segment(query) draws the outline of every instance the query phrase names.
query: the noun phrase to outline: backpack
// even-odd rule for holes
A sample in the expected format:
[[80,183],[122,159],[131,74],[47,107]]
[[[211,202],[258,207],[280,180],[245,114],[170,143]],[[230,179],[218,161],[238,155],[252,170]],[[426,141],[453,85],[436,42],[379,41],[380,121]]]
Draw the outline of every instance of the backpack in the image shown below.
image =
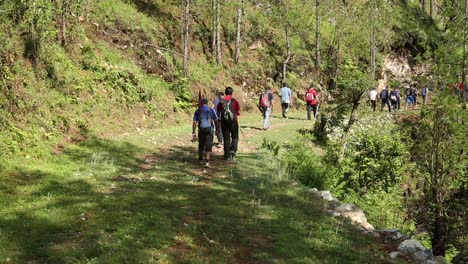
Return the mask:
[[211,133],[212,131],[212,117],[211,110],[212,109],[203,107],[199,109],[199,126],[200,132]]
[[384,90],[380,93],[380,97],[383,101],[384,100],[388,98],[388,90]]
[[306,94],[306,101],[309,103],[311,103],[315,98],[314,94],[310,91],[309,90]]
[[229,100],[225,100],[223,99],[219,102],[222,103],[223,108],[221,112],[221,119],[225,121],[229,121],[232,122],[234,121],[234,112],[235,112],[234,108],[233,103],[232,104],[233,99]]
[[426,96],[427,94],[427,88],[425,88],[427,87],[423,88],[421,94],[423,95],[421,96]]
[[269,100],[269,96],[270,92],[269,91],[265,91],[267,92],[262,93],[260,101],[260,106],[265,107],[269,107],[270,105]]
[[396,91],[392,91],[391,95],[390,96],[390,100],[393,101],[397,101],[398,100]]

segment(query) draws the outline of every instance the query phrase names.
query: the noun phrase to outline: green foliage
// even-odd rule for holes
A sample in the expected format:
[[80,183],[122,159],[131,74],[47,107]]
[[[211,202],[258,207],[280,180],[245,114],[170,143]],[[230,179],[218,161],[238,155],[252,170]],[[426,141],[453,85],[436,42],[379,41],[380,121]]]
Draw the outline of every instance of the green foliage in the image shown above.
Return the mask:
[[278,157],[279,153],[279,152],[281,148],[280,143],[279,145],[276,141],[272,141],[265,139],[267,138],[263,138],[263,141],[261,147],[264,148],[273,154],[274,157]]
[[408,159],[406,155],[407,149],[401,139],[401,135],[395,130],[378,128],[380,129],[368,129],[360,131],[350,137],[344,144],[331,144],[327,152],[325,159],[330,168],[326,171],[336,180],[336,189],[348,189],[353,192],[365,193],[369,190],[374,190],[387,192],[397,185],[401,182],[403,172]]
[[418,188],[414,187],[414,196],[410,201],[411,210],[417,220],[417,226],[430,234],[433,248],[436,254],[444,255],[448,245],[456,245],[460,251],[467,251],[466,244],[467,230],[460,227],[466,224],[467,215],[466,204],[466,185],[468,181],[467,171],[468,165],[466,146],[468,145],[467,130],[468,119],[466,113],[457,103],[457,99],[447,91],[434,98],[435,108],[422,110],[421,117],[414,132],[415,143],[411,151],[412,156],[416,163],[418,170],[416,174],[415,183]]
[[284,158],[290,170],[291,175],[294,175],[299,181],[307,186],[312,187],[323,190],[331,187],[331,180],[325,172],[325,167],[322,161],[322,159],[307,142],[304,138],[303,142],[299,141],[295,142],[286,152],[284,155]]

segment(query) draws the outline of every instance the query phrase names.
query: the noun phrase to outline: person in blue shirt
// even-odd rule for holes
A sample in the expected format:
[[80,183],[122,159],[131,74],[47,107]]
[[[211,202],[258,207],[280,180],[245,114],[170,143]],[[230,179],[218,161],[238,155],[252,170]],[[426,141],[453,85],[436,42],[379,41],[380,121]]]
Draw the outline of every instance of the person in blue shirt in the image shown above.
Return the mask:
[[290,104],[292,104],[291,91],[291,89],[287,87],[286,83],[284,83],[283,82],[282,87],[280,90],[281,101],[282,113],[283,118],[286,118],[286,115],[289,109]]
[[202,106],[194,112],[192,136],[195,140],[197,137],[196,130],[198,127],[198,159],[201,165],[205,161],[205,167],[207,168],[211,167],[209,163],[212,150],[214,130],[218,131],[219,124],[218,123],[218,118],[214,109],[210,108],[207,104],[208,104],[208,99],[202,99],[201,102]]

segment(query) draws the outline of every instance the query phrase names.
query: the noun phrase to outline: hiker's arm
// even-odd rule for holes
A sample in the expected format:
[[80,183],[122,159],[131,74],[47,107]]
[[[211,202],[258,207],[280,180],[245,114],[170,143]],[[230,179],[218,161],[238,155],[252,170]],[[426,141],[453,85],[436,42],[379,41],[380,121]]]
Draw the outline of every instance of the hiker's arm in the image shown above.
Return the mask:
[[192,137],[195,138],[196,138],[196,130],[198,122],[197,121],[193,121],[192,132]]
[[240,106],[238,101],[236,100],[234,105],[234,109],[238,117],[240,114]]

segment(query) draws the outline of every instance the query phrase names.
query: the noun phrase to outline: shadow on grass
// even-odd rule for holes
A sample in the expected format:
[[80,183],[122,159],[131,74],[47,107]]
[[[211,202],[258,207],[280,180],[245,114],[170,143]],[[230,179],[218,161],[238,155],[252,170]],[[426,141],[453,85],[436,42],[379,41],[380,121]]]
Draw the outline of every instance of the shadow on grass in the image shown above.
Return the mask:
[[[239,164],[225,164],[216,157],[213,162],[216,167],[205,173],[193,162],[195,155],[195,146],[174,146],[170,149],[151,153],[135,145],[94,138],[77,145],[70,147],[54,163],[71,162],[75,166],[66,172],[49,173],[39,170],[28,171],[27,166],[18,169],[24,175],[35,178],[30,187],[16,203],[6,204],[4,217],[0,219],[0,257],[7,257],[16,262],[36,261],[42,263],[56,263],[93,261],[108,263],[136,263],[156,261],[172,261],[178,263],[202,262],[219,263],[270,263],[277,260],[324,259],[323,263],[357,259],[347,245],[354,235],[349,229],[336,227],[337,221],[332,221],[322,212],[323,206],[305,192],[288,193],[291,181],[275,181],[271,179],[273,173],[257,153],[241,155]],[[334,237],[328,230],[336,231],[343,239],[324,243]],[[18,189],[29,186],[23,182]],[[83,172],[73,176],[77,169]]]

